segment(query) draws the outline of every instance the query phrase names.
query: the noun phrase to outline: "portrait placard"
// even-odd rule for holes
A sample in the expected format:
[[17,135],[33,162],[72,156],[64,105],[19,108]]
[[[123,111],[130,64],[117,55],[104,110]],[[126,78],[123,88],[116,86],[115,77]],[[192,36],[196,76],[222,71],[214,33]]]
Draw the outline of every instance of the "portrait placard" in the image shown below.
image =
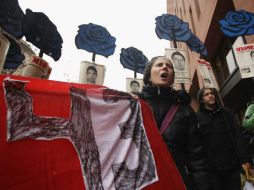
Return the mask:
[[175,76],[174,83],[191,83],[190,73],[189,66],[189,62],[187,58],[186,50],[182,49],[178,49],[172,48],[170,49],[165,49],[165,56],[169,59],[170,59],[173,65],[175,73]]
[[198,65],[198,68],[200,72],[203,82],[204,87],[211,88],[217,88],[215,89],[219,90],[218,85],[216,80],[210,63],[202,59],[198,59],[197,61]]
[[143,79],[131,78],[126,78],[126,92],[131,93],[141,92],[141,91],[143,87]]
[[103,85],[104,81],[105,73],[106,69],[105,66],[91,62],[86,61],[82,61],[80,65],[79,82],[80,83],[88,84],[92,84]]
[[52,70],[52,68],[50,67],[48,62],[40,57],[35,55],[31,55],[30,58],[26,58],[25,63],[21,64],[16,70],[13,74],[16,75],[33,77],[38,78],[48,79],[50,74]]
[[240,73],[242,78],[249,78],[254,77],[254,44],[245,44],[238,46],[234,47],[234,50],[236,61],[239,67]]

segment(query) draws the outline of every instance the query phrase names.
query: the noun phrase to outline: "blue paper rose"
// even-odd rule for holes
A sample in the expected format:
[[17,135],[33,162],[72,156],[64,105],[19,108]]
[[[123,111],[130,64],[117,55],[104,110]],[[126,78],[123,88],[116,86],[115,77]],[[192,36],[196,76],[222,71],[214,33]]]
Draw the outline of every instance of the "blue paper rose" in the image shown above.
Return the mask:
[[221,30],[222,30],[224,34],[230,37],[234,37],[242,35],[249,35],[254,34],[254,14],[247,12],[243,10],[238,10],[240,11],[232,11],[228,12],[225,18],[219,21]]
[[113,54],[115,50],[116,46],[116,44],[115,46],[116,38],[110,35],[106,28],[101,26],[90,23],[88,24],[84,24],[79,26],[79,28],[78,33],[75,38],[75,43],[77,48],[85,50],[89,52],[101,55],[107,57]]
[[21,22],[24,15],[24,14],[19,5],[18,0],[1,0],[0,7],[0,25],[5,31],[19,39],[23,37],[22,33],[21,32]]
[[184,22],[179,18],[176,16],[175,16],[168,14],[163,14],[163,15],[156,17],[156,26],[155,31],[157,35],[160,39],[173,40],[185,42],[186,41],[190,38],[191,31],[190,31],[188,23]]
[[27,41],[31,42],[31,43],[37,47],[44,53],[50,56],[56,61],[60,59],[61,55],[61,50],[63,41],[61,36],[56,27],[44,13],[40,12],[34,12],[30,9],[26,9],[26,14],[23,19],[22,22],[22,32],[25,36]]
[[188,41],[186,41],[187,46],[193,51],[194,51],[201,54],[201,55],[205,57],[209,54],[208,53],[205,46],[204,45],[200,40],[195,34],[191,33],[191,35]]
[[121,50],[120,57],[120,61],[124,68],[127,68],[136,72],[143,74],[144,70],[145,67],[148,62],[148,60],[146,56],[144,55],[142,51],[138,50],[139,49],[132,47],[130,47],[126,49],[122,48]]

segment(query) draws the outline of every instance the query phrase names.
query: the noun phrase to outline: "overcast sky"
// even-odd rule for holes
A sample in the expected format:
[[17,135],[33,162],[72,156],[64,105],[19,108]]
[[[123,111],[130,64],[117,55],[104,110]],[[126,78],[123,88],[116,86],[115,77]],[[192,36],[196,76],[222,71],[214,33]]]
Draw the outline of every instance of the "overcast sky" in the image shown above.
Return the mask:
[[[116,48],[114,54],[107,58],[97,54],[95,63],[103,65],[106,67],[104,86],[115,89],[125,91],[126,87],[126,78],[134,77],[134,72],[127,69],[124,69],[120,62],[120,56],[121,48],[127,48],[132,46],[140,50],[150,59],[155,56],[160,55],[164,55],[165,48],[169,48],[169,42],[165,40],[160,40],[155,33],[155,18],[160,15],[166,13],[166,0],[73,0],[69,1],[51,0],[19,0],[19,3],[24,12],[26,8],[28,8],[35,12],[42,12],[48,16],[49,18],[56,26],[63,39],[62,57],[56,62],[50,57],[44,54],[43,58],[48,61],[53,69],[50,78],[51,80],[66,81],[70,80],[78,82],[80,63],[82,61],[92,61],[92,53],[82,50],[76,48],[74,40],[78,30],[78,25],[92,23],[106,27],[110,34],[116,38]],[[137,78],[142,78],[142,75],[138,74]]]

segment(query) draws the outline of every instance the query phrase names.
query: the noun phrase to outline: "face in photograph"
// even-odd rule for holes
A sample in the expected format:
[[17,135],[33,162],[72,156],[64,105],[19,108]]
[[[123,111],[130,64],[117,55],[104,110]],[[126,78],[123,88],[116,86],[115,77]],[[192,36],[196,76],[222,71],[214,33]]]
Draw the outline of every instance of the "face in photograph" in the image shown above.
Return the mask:
[[140,91],[140,85],[138,81],[133,80],[132,82],[131,80],[130,87],[132,93],[136,93]]
[[185,70],[185,57],[180,52],[176,51],[177,52],[174,52],[171,56],[174,67],[176,70],[183,71]]
[[91,84],[95,84],[96,82],[97,74],[97,70],[94,66],[90,66],[87,68],[86,77],[86,82]]

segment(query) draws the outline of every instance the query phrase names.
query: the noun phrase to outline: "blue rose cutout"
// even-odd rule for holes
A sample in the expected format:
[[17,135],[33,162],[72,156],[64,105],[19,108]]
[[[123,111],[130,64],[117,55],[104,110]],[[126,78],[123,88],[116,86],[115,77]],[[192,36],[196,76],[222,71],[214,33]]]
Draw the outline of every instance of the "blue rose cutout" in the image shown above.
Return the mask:
[[249,35],[254,34],[254,14],[243,10],[238,10],[240,11],[229,11],[226,15],[225,19],[223,19],[219,21],[220,27],[224,34],[230,37],[234,37],[244,35]]
[[21,24],[24,14],[19,5],[18,0],[1,0],[0,7],[0,26],[7,32],[13,36],[19,39],[23,37],[23,35],[21,31]]
[[124,66],[122,67],[127,68],[136,72],[143,74],[145,67],[148,62],[148,61],[147,57],[143,54],[143,52],[134,47],[130,47],[128,48],[123,48],[121,49],[120,58],[120,63]]
[[205,46],[204,45],[197,36],[193,33],[192,32],[190,37],[186,43],[187,45],[191,50],[201,54],[202,56],[207,57],[208,55],[208,53]]
[[76,35],[75,40],[76,47],[79,49],[82,49],[92,53],[102,55],[102,56],[107,57],[113,54],[114,52],[116,47],[115,42],[116,42],[116,38],[110,35],[110,34],[105,27],[91,23],[87,24],[84,24],[79,26],[78,34]]
[[182,21],[181,19],[174,15],[166,14],[162,14],[162,15],[155,18],[156,22],[156,26],[155,31],[158,37],[158,38],[173,41],[179,41],[186,42],[190,37],[191,33],[188,23]]
[[56,27],[44,13],[40,12],[34,12],[30,9],[26,9],[26,13],[22,21],[22,25],[21,26],[22,32],[26,38],[26,40],[30,42],[38,48],[40,49],[41,53],[44,53],[50,56],[56,61],[60,59],[61,55],[62,44],[63,42],[62,38]]

